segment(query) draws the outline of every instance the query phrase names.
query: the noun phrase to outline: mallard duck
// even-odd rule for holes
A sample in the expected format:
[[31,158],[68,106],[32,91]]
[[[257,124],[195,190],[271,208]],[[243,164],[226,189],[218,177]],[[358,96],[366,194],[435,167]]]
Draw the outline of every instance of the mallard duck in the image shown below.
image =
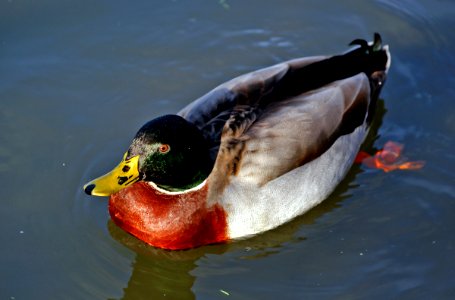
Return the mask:
[[205,95],[191,103],[175,115],[165,115],[149,121],[138,131],[119,165],[111,172],[86,184],[83,188],[88,195],[109,196],[109,212],[115,224],[148,244],[165,249],[185,249],[247,237],[272,229],[306,212],[328,197],[349,170],[368,131],[379,93],[385,81],[390,62],[389,46],[383,46],[380,35],[375,33],[372,43],[357,38],[350,45],[355,47],[342,55],[298,58],[240,76],[220,85]]

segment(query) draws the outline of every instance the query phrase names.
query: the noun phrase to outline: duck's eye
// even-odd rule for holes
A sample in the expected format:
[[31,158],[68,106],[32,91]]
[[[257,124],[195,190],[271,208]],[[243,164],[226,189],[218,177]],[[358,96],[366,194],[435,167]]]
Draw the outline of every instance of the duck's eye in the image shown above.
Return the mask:
[[160,144],[158,151],[159,149],[159,152],[164,154],[165,153],[169,152],[170,150],[170,146],[167,144],[162,144],[161,146]]

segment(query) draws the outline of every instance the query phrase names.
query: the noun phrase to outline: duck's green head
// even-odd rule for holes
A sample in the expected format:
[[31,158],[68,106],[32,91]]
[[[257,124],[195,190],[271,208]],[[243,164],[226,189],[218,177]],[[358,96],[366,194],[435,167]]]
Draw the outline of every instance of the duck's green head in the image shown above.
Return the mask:
[[119,165],[109,173],[87,183],[84,187],[84,191],[89,195],[108,196],[138,181],[150,181],[164,189],[171,191],[184,190],[195,186],[205,180],[210,172],[213,165],[209,153],[207,143],[199,129],[193,124],[176,115],[167,115],[155,119],[145,124],[137,133]]

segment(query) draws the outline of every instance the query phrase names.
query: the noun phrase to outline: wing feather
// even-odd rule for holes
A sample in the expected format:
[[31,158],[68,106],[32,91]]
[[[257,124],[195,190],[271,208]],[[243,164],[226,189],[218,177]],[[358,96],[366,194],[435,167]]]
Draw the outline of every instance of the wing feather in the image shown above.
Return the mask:
[[[264,108],[262,113],[241,135],[223,134],[219,155],[215,168],[224,168],[224,174],[235,175],[253,184],[262,185],[283,174],[316,158],[329,149],[339,136],[350,133],[357,127],[363,124],[367,115],[370,91],[368,78],[362,73],[350,78],[334,82],[317,90],[299,95],[283,101],[273,103]],[[236,161],[235,166],[229,165],[229,161]]]
[[[264,96],[271,92],[284,76],[294,70],[300,69],[307,65],[324,59],[324,56],[314,56],[310,57],[300,58],[292,60],[242,75],[222,84],[203,96],[191,103],[181,110],[178,114],[189,121],[193,123],[199,128],[210,145],[211,151],[211,155],[214,161],[218,155],[222,135],[228,137],[232,135],[239,137],[255,120],[262,110]],[[233,144],[233,139],[229,143]]]
[[200,128],[208,140],[212,142],[212,151],[215,164],[211,176],[217,178],[214,190],[221,191],[228,182],[230,176],[237,176],[254,184],[262,185],[279,176],[318,157],[328,149],[340,135],[350,133],[364,122],[367,115],[370,96],[369,78],[363,73],[327,84],[317,89],[290,95],[286,88],[291,82],[297,84],[298,77],[291,77],[304,67],[318,61],[322,61],[327,57],[319,56],[296,59],[240,76],[221,85],[181,110],[178,114],[190,121]]

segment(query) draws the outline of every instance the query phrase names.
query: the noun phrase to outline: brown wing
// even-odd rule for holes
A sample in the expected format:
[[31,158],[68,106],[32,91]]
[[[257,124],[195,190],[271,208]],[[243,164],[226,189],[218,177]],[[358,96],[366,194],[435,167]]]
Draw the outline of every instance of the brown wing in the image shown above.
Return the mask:
[[[334,82],[317,90],[309,92],[278,102],[272,103],[262,109],[261,113],[251,111],[251,107],[237,107],[230,120],[226,123],[221,140],[221,144],[215,166],[211,176],[217,178],[218,186],[213,188],[219,191],[227,184],[230,176],[237,176],[254,184],[261,185],[319,156],[329,148],[336,140],[341,135],[352,132],[355,128],[363,124],[367,115],[370,94],[369,79],[362,73],[350,78]],[[249,124],[243,127],[236,126],[233,130],[229,124],[235,121],[235,116],[243,114],[255,115],[248,119]]]
[[[367,111],[369,95],[369,85],[367,77],[363,74],[329,84],[320,89],[304,93],[285,99],[284,95],[275,94],[272,101],[266,97],[276,91],[277,84],[284,76],[309,64],[324,59],[324,57],[311,57],[287,62],[241,76],[223,84],[184,108],[179,114],[199,127],[208,139],[212,141],[213,155],[216,160],[213,175],[218,174],[217,178],[227,178],[231,175],[241,176],[260,185],[297,167],[315,158],[328,149],[338,136],[351,131],[363,123]],[[223,185],[222,181],[218,180],[219,185]]]
[[[246,74],[233,79],[217,87],[212,91],[191,103],[177,114],[192,122],[201,130],[208,141],[211,141],[211,145],[214,158],[217,156],[222,132],[229,128],[239,134],[241,134],[241,128],[245,129],[250,125],[261,112],[266,103],[271,101],[264,101],[265,96],[269,94],[275,89],[278,83],[283,82],[283,77],[289,74],[293,70],[301,69],[305,66],[325,58],[321,56],[296,59],[270,67]],[[272,99],[275,101],[281,99]]]
[[[239,137],[226,135],[222,137],[222,141],[219,162],[231,160],[238,163],[229,170],[223,171],[240,177],[252,183],[262,185],[275,178],[318,157],[328,149],[336,140],[340,136],[351,132],[364,123],[367,115],[370,92],[368,79],[363,73],[350,78],[335,82],[318,90],[302,94],[284,101],[272,104],[267,107],[259,118]],[[216,168],[225,168],[226,164],[216,162]]]

